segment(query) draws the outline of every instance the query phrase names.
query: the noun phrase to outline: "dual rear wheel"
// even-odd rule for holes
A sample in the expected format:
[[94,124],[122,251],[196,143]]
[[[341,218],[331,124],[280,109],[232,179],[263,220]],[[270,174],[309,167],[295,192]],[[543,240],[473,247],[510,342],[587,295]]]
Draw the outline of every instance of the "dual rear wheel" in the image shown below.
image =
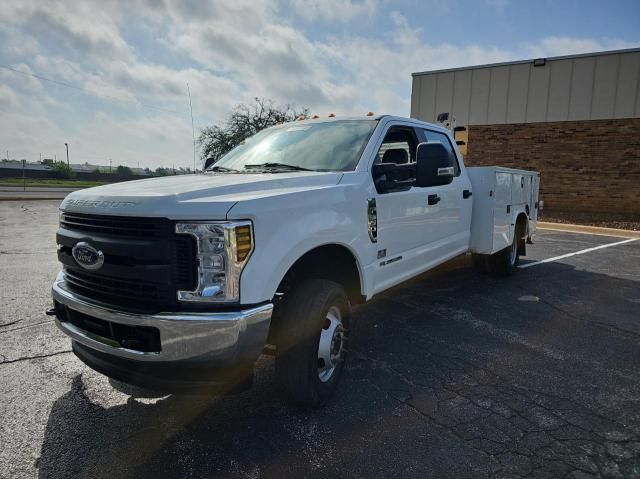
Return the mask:
[[517,222],[512,243],[506,248],[491,255],[473,254],[473,263],[476,268],[482,272],[500,274],[506,276],[512,275],[516,270],[519,263],[520,253],[520,243],[523,242],[526,235],[526,231],[521,222]]

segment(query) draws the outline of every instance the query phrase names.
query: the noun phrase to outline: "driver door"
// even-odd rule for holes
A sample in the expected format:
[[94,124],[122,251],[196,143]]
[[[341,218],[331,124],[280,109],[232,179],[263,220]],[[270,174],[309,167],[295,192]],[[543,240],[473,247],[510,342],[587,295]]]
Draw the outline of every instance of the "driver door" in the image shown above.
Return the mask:
[[[441,201],[429,204],[434,201],[434,196],[442,198],[445,192],[442,186],[424,188],[409,186],[378,193],[376,197],[378,229],[378,257],[375,268],[374,281],[374,293],[379,292],[403,281],[425,270],[442,256],[448,233],[442,225],[447,222],[447,209]],[[418,139],[422,132],[405,125],[393,125],[388,128],[375,162],[400,164],[415,163]]]

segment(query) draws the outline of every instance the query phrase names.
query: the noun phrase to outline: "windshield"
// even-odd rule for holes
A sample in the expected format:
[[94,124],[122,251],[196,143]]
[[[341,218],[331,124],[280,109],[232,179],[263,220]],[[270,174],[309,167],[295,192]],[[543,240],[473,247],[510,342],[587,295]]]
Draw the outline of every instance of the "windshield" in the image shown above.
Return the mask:
[[361,154],[378,122],[377,120],[338,120],[328,122],[289,124],[264,130],[246,140],[223,157],[209,169],[221,169],[254,171],[259,168],[325,171],[347,171],[355,169]]

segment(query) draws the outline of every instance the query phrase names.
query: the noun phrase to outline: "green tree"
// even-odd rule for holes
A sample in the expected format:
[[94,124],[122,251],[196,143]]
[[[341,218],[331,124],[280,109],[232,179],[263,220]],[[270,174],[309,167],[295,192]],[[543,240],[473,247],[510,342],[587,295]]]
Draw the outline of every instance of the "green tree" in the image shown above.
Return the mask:
[[55,177],[63,179],[69,179],[74,178],[75,174],[71,168],[65,162],[61,161],[57,161],[52,163],[52,171]]
[[160,176],[167,176],[171,173],[165,168],[160,167],[155,170],[155,175]]
[[116,174],[126,176],[131,176],[133,175],[133,171],[128,167],[123,165],[118,165],[115,171]]
[[215,125],[203,128],[200,133],[198,141],[202,159],[212,158],[216,161],[247,138],[266,128],[281,123],[295,120],[299,116],[308,116],[308,108],[299,108],[289,104],[277,107],[272,100],[261,98],[254,98],[254,102],[250,104],[240,104],[234,108],[223,125]]

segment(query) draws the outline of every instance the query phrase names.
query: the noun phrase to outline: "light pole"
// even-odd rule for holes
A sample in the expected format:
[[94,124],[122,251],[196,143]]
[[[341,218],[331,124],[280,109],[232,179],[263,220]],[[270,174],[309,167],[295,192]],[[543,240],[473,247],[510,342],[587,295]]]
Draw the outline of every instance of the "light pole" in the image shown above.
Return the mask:
[[70,167],[69,160],[69,152],[68,143],[64,143],[66,148],[67,162],[68,167]]

